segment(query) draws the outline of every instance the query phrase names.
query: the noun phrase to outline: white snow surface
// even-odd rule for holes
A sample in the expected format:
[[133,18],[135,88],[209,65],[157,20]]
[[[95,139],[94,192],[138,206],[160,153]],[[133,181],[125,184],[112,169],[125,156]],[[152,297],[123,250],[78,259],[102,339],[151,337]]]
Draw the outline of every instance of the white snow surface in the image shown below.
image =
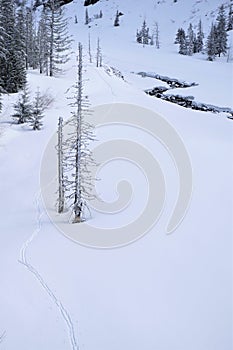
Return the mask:
[[[150,109],[162,115],[175,129],[182,138],[190,157],[193,170],[193,194],[188,212],[182,223],[171,235],[167,235],[165,229],[174,205],[178,183],[176,170],[165,148],[146,133],[131,126],[111,126],[96,130],[98,142],[121,138],[135,140],[150,150],[160,164],[165,175],[167,195],[164,211],[157,224],[142,239],[122,248],[105,250],[88,248],[73,242],[62,235],[50,221],[41,198],[39,177],[41,162],[46,145],[56,130],[59,116],[70,118],[70,108],[67,99],[76,77],[76,53],[73,54],[62,76],[52,78],[41,76],[35,71],[28,71],[29,86],[32,93],[39,86],[42,92],[48,90],[55,100],[46,114],[43,130],[38,132],[11,123],[12,106],[18,95],[3,96],[3,109],[0,119],[0,274],[1,278],[0,293],[0,349],[7,350],[142,350],[232,350],[232,211],[233,207],[232,164],[232,122],[225,115],[193,111],[146,95],[143,90],[166,84],[151,78],[142,78],[134,73],[142,71],[155,73],[199,84],[191,88],[174,90],[175,94],[193,95],[197,101],[232,108],[232,64],[224,57],[208,63],[205,55],[188,57],[179,55],[173,42],[177,28],[193,19],[196,24],[202,17],[206,34],[221,1],[151,1],[102,1],[88,8],[90,18],[102,8],[103,18],[91,22],[89,28],[83,24],[85,12],[81,2],[74,2],[66,7],[70,20],[70,30],[74,37],[74,52],[79,41],[83,43],[85,56],[84,61],[85,92],[93,106],[109,103],[129,103]],[[111,200],[115,197],[114,182],[126,178],[136,189],[132,206],[125,215],[109,217],[95,213],[92,224],[98,226],[118,225],[133,221],[145,204],[147,191],[147,183],[144,175],[130,163],[120,161],[117,167],[115,163],[102,171],[99,187],[104,199]],[[149,25],[158,20],[161,34],[161,49],[157,50],[153,47],[143,47],[135,43],[135,33],[145,17]],[[114,67],[122,72],[124,79],[106,73],[105,67],[97,68],[88,62],[88,31],[91,35],[93,59],[95,55],[96,39],[100,37],[104,65]],[[113,28],[113,22],[117,8],[123,12],[120,28]],[[77,14],[79,23],[74,25],[74,14]]]

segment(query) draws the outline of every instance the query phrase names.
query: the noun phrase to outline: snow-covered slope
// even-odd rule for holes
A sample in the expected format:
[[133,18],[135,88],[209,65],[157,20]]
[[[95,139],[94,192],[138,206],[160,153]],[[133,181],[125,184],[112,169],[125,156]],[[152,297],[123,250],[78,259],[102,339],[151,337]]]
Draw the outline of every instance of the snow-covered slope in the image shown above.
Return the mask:
[[[178,180],[177,171],[165,147],[148,133],[131,125],[112,125],[97,129],[98,144],[111,140],[131,140],[147,148],[158,161],[164,173],[166,184],[166,199],[164,210],[157,223],[143,238],[128,246],[110,250],[101,250],[84,247],[66,238],[50,221],[41,197],[39,176],[44,152],[51,137],[56,131],[59,116],[69,118],[70,110],[67,99],[76,76],[76,62],[74,53],[63,76],[54,78],[42,77],[37,72],[29,71],[28,78],[31,90],[35,90],[39,85],[42,91],[48,89],[54,98],[54,103],[46,113],[44,129],[37,133],[25,127],[9,124],[12,105],[17,96],[3,96],[4,109],[1,115],[0,150],[0,243],[1,308],[0,317],[0,348],[7,350],[23,349],[28,350],[127,350],[131,349],[162,350],[232,350],[232,344],[232,197],[232,122],[226,116],[189,110],[146,95],[144,90],[164,83],[151,78],[142,78],[132,72],[152,72],[199,84],[176,92],[195,96],[196,100],[221,106],[232,106],[232,63],[227,63],[225,57],[209,63],[204,56],[187,57],[178,55],[173,44],[175,33],[179,26],[189,22],[193,15],[195,24],[202,17],[206,33],[221,1],[151,1],[116,1],[104,0],[88,8],[90,18],[102,9],[104,18],[90,22],[90,28],[84,25],[85,9],[80,1],[66,6],[70,18],[70,30],[74,36],[74,48],[80,40],[84,46],[85,94],[89,96],[92,106],[114,103],[127,103],[146,108],[163,116],[182,138],[191,160],[193,172],[193,194],[188,212],[180,226],[170,235],[166,235],[166,227],[174,206],[178,191]],[[97,187],[105,200],[112,200],[116,198],[115,183],[126,178],[134,188],[134,199],[125,212],[110,216],[93,212],[93,219],[90,224],[97,227],[117,227],[121,224],[134,221],[143,209],[147,200],[148,186],[144,172],[130,162],[116,160],[102,169],[101,180]],[[159,23],[161,35],[161,49],[139,46],[134,42],[136,30],[145,18],[151,26],[155,19]],[[95,58],[96,37],[100,36],[104,67],[98,69],[87,61],[88,31],[91,35],[92,53]],[[120,27],[114,29],[113,22],[117,8],[124,13]],[[123,73],[125,80],[105,72],[111,65]],[[78,17],[79,24],[74,24],[75,13]]]
[[[74,13],[78,16],[79,24],[70,26],[75,38],[88,47],[88,31],[91,37],[93,51],[95,50],[97,37],[100,37],[104,63],[112,65],[120,70],[128,82],[137,86],[141,89],[152,88],[157,83],[150,79],[146,80],[136,77],[130,72],[152,72],[197,83],[197,87],[185,90],[185,94],[196,96],[197,101],[232,107],[232,84],[233,74],[231,64],[227,64],[227,57],[223,57],[212,63],[206,61],[206,55],[196,55],[191,57],[178,55],[174,40],[177,30],[182,25],[186,30],[190,21],[194,24],[202,20],[206,39],[212,22],[216,17],[221,0],[209,1],[188,1],[180,0],[175,3],[171,1],[157,1],[149,0],[145,3],[139,0],[133,1],[133,7],[131,1],[119,2],[102,0],[94,6],[88,7],[89,17],[93,19],[94,15],[103,10],[103,19],[93,20],[88,27],[83,25],[86,12],[81,3],[68,6],[71,22],[74,21]],[[140,28],[145,18],[151,30],[155,21],[159,23],[161,49],[157,50],[153,47],[143,47],[135,42],[136,29]],[[113,27],[114,16],[117,9],[125,14],[120,19],[120,27]],[[224,94],[220,91],[224,85]],[[225,64],[218,65],[219,60]],[[226,14],[228,9],[226,2]]]

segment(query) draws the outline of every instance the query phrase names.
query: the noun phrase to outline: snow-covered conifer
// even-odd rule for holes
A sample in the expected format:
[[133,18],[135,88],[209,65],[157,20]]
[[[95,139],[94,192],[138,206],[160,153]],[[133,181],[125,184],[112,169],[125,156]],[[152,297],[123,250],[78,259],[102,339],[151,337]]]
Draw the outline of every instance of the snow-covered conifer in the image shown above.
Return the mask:
[[186,36],[185,32],[183,28],[179,28],[177,32],[176,37],[174,43],[177,44],[181,44],[181,43]]
[[185,30],[180,37],[179,53],[183,55],[187,55],[188,53],[188,41],[187,37],[185,33]]
[[216,28],[214,24],[212,23],[211,29],[209,34],[207,38],[207,51],[208,59],[209,61],[213,61],[215,59],[216,49]]
[[[7,48],[6,49],[5,42],[6,33],[5,29],[2,24],[2,15],[1,6],[0,8],[0,93],[2,89],[3,91],[4,82],[2,74],[4,70],[3,68],[6,66]],[[1,5],[1,0],[0,3]]]
[[202,52],[203,48],[203,43],[204,35],[202,25],[202,23],[200,19],[198,26],[198,28],[196,40],[196,52]]
[[227,40],[226,21],[224,7],[224,5],[221,5],[219,9],[219,12],[216,21],[217,22],[216,25],[217,34],[216,41],[216,53],[218,54],[219,58],[221,54],[225,55],[227,52]]
[[[61,71],[61,65],[67,63],[70,59],[71,46],[72,40],[69,34],[68,29],[68,20],[65,16],[65,9],[62,7],[56,8],[55,6],[54,13],[54,19],[53,23],[54,27],[53,32],[53,40],[51,39],[50,45],[50,76],[53,76],[57,72]],[[51,54],[52,50],[54,54]],[[53,50],[51,48],[53,45]]]
[[16,26],[15,6],[15,2],[12,0],[0,0],[0,15],[1,39],[0,37],[1,52],[0,57],[1,61],[0,68],[0,72],[2,88],[7,92],[12,93],[17,92],[25,86],[26,80],[25,55],[24,48],[24,43],[22,37],[20,32],[19,34],[19,20],[17,17],[17,24]]
[[18,100],[14,105],[15,113],[11,116],[16,119],[18,124],[22,124],[30,121],[30,120],[32,116],[32,105],[30,102],[28,87],[26,86],[25,86],[22,93],[20,95]]
[[23,87],[25,85],[26,81],[26,11],[24,3],[22,2],[19,7],[16,14],[15,33],[15,56],[16,54],[17,58],[15,61],[15,66],[17,70],[17,80],[19,85],[19,89]]
[[137,43],[141,44],[142,42],[142,38],[141,31],[137,30],[136,35],[136,39]]
[[229,8],[228,18],[227,23],[227,31],[232,30],[233,30],[233,14],[232,3]]
[[59,6],[59,0],[50,0],[50,7],[45,7],[42,12],[41,17],[38,34],[39,40],[39,52],[40,72],[45,73],[50,76],[54,76],[57,72],[61,70],[60,65],[66,63],[69,59],[70,50],[71,46],[71,38],[68,32],[68,20],[64,16],[64,8]]
[[150,43],[151,37],[149,33],[149,28],[148,28],[145,20],[144,19],[141,30],[137,30],[136,38],[137,42],[143,44],[143,46],[148,45]]
[[37,37],[38,51],[40,52],[38,53],[39,69],[41,74],[44,73],[49,76],[49,26],[48,9],[44,7],[41,13],[41,15],[38,28]]
[[27,7],[26,12],[26,38],[25,42],[26,54],[26,69],[31,68],[35,69],[38,68],[39,62],[39,51],[37,38],[36,31],[35,15],[33,10],[32,9],[32,8]]
[[144,21],[142,27],[142,44],[144,45],[148,45],[149,43],[149,29],[146,25],[146,21]]
[[32,126],[33,130],[40,130],[43,125],[42,119],[44,118],[43,112],[45,107],[44,105],[43,96],[42,97],[39,89],[40,88],[38,88],[35,95],[34,102],[32,106],[32,111],[30,119],[30,125]]
[[195,36],[192,25],[190,22],[187,34],[187,53],[188,55],[192,55],[194,52]]

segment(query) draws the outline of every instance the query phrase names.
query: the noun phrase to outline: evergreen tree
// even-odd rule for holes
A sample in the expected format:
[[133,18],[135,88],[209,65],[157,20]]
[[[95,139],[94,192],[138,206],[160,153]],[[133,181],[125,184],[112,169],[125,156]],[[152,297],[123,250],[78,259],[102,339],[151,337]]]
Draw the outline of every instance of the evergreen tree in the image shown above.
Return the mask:
[[23,87],[26,82],[26,14],[24,2],[22,2],[19,7],[16,15],[15,34],[15,41],[17,60],[16,66],[18,71],[18,80],[21,81],[20,86],[20,88]]
[[13,0],[0,0],[0,21],[1,32],[0,45],[2,45],[0,57],[1,61],[0,70],[1,81],[2,87],[6,92],[12,93],[17,92],[25,86],[26,80],[25,58],[24,45],[21,33],[19,31],[20,22],[18,16],[16,24],[15,13],[15,4]]
[[216,45],[216,52],[220,58],[221,54],[225,55],[227,52],[227,40],[226,21],[224,7],[224,5],[221,5],[219,9],[219,12],[216,21],[217,21],[216,28],[217,32]]
[[146,24],[145,20],[142,27],[142,44],[144,45],[148,45],[149,43],[150,36],[149,35],[149,29],[146,25]]
[[55,66],[54,61],[54,44],[55,26],[55,13],[58,8],[57,4],[57,0],[52,0],[51,6],[50,8],[48,20],[49,36],[49,49],[48,53],[49,59],[49,76],[54,76],[54,70]]
[[188,53],[188,36],[186,36],[185,30],[183,28],[179,28],[177,32],[176,37],[174,42],[175,44],[179,44],[179,53],[183,55],[187,55]]
[[45,72],[48,76],[54,76],[56,72],[60,71],[60,65],[64,64],[69,60],[69,56],[71,44],[72,41],[68,33],[68,20],[64,16],[64,8],[60,7],[58,0],[51,0],[50,7],[44,9],[42,13],[38,31],[39,45],[39,59],[40,71],[41,73]]
[[114,25],[116,27],[120,25],[119,20],[119,12],[118,9],[115,16]]
[[25,86],[22,93],[21,93],[17,102],[14,106],[15,112],[12,117],[16,119],[18,124],[22,124],[26,122],[30,121],[32,114],[32,106],[30,102],[28,89],[27,86]]
[[183,28],[179,28],[177,32],[176,37],[174,43],[177,44],[181,44],[186,37],[186,36],[185,32]]
[[202,27],[202,23],[200,19],[198,26],[197,36],[196,43],[196,52],[202,52],[203,48],[203,43],[204,35]]
[[151,37],[150,41],[150,45],[153,46],[154,44],[154,34],[152,34]]
[[193,45],[193,53],[197,53],[198,52],[197,49],[197,38],[195,33],[194,32]]
[[227,31],[232,30],[233,30],[233,14],[232,3],[229,8],[229,11],[227,25]]
[[48,9],[44,8],[43,8],[40,19],[38,29],[37,38],[38,50],[39,52],[38,57],[40,73],[44,73],[49,76],[49,26]]
[[227,62],[233,61],[233,49],[232,44],[231,42],[228,48],[227,58]]
[[34,69],[38,68],[39,60],[39,51],[37,38],[36,31],[35,26],[36,28],[35,22],[35,18],[33,10],[31,8],[27,8],[26,11],[26,41],[25,45],[26,49],[26,69],[32,68]]
[[211,29],[209,34],[207,38],[207,51],[208,59],[209,61],[213,61],[215,59],[216,49],[216,29],[214,24],[212,23]]
[[137,42],[143,44],[143,46],[148,45],[151,39],[151,37],[149,33],[149,28],[148,28],[145,20],[144,19],[141,30],[137,30],[136,38]]
[[185,30],[184,32],[184,36],[182,33],[182,36],[180,38],[179,53],[183,55],[187,55],[188,53],[188,42],[187,37],[185,33]]
[[54,15],[54,26],[53,41],[50,42],[50,47],[53,46],[53,56],[54,57],[50,56],[50,62],[53,62],[50,65],[50,75],[53,76],[57,72],[61,71],[60,66],[66,63],[70,60],[70,53],[72,40],[69,34],[68,29],[68,20],[65,16],[64,8],[60,8],[56,9]]
[[43,125],[42,120],[44,117],[43,113],[44,109],[43,98],[40,93],[40,91],[38,88],[37,90],[32,108],[32,111],[30,119],[30,125],[32,126],[33,130],[40,130]]
[[136,39],[137,43],[142,44],[142,38],[141,31],[137,30],[136,35]]
[[[6,33],[5,29],[2,24],[2,15],[1,6],[0,8],[0,92],[3,92],[4,81],[2,75],[3,71],[4,71],[3,69],[6,65],[7,50],[5,44]],[[1,5],[1,0],[0,3]]]
[[187,40],[187,53],[188,55],[192,55],[194,52],[195,36],[191,22],[188,29]]

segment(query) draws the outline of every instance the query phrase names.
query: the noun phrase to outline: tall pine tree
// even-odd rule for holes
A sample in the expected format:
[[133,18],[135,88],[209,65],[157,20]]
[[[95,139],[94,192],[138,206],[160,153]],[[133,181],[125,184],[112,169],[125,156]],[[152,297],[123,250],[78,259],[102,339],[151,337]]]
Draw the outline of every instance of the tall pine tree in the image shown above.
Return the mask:
[[181,42],[185,37],[186,36],[185,32],[183,28],[179,28],[176,34],[176,37],[174,43],[177,44],[181,44]]
[[216,53],[217,53],[220,58],[221,54],[225,55],[227,52],[227,37],[226,24],[226,20],[224,8],[224,5],[221,5],[219,9],[219,12],[216,21],[217,21],[216,28],[217,32],[216,45]]
[[39,51],[37,38],[36,31],[35,15],[33,10],[32,9],[27,7],[26,12],[26,41],[25,45],[26,49],[26,69],[32,68],[34,69],[38,68],[39,62]]
[[213,61],[215,59],[216,49],[216,28],[214,24],[212,23],[211,29],[209,34],[207,38],[207,51],[208,59],[209,61]]
[[194,52],[195,38],[195,36],[191,22],[188,29],[187,40],[187,53],[188,55],[192,55]]
[[40,19],[38,29],[37,35],[38,55],[38,60],[40,72],[41,74],[44,73],[47,75],[49,74],[49,27],[48,10],[47,8],[43,8]]
[[42,12],[38,30],[39,56],[39,60],[40,72],[46,74],[50,76],[54,76],[57,72],[61,71],[60,66],[65,63],[69,60],[69,56],[71,44],[71,39],[68,33],[68,21],[64,15],[64,8],[59,6],[59,0],[51,0],[49,7],[45,7]]
[[200,19],[198,26],[197,36],[196,41],[196,52],[202,52],[203,50],[203,43],[204,35],[202,25],[202,23]]
[[143,44],[143,46],[148,45],[151,39],[151,37],[149,33],[149,26],[148,28],[146,22],[144,19],[141,30],[137,30],[136,38],[137,42]]
[[228,18],[227,25],[227,31],[232,30],[233,30],[233,14],[232,3],[229,8]]
[[0,68],[0,72],[2,88],[7,92],[12,93],[17,92],[25,86],[26,80],[25,55],[25,44],[23,36],[23,33],[20,33],[21,21],[21,17],[20,10],[17,16],[17,22],[15,16],[15,2],[12,0],[0,0],[0,23],[1,33],[2,39],[0,39],[0,45],[2,45],[1,63]]
[[20,95],[17,102],[14,104],[15,113],[11,116],[16,119],[18,124],[23,124],[30,121],[32,114],[32,103],[31,105],[28,88],[25,84],[25,86],[22,93]]

